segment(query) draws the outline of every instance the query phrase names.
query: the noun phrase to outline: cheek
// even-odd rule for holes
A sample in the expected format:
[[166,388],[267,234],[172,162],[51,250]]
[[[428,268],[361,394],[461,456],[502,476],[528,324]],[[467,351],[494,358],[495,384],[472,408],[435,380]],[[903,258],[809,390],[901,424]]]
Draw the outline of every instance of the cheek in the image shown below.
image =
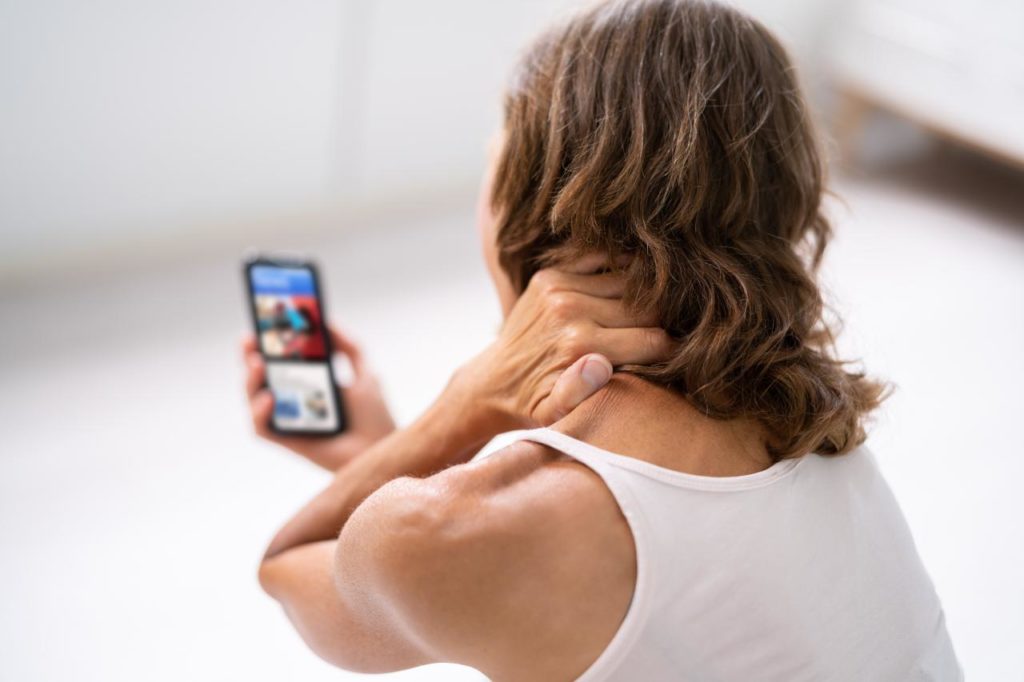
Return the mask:
[[490,268],[492,259],[496,260],[496,221],[490,203],[490,189],[491,181],[486,175],[480,187],[476,210],[476,221],[478,235],[485,260]]
[[482,182],[477,203],[477,227],[483,257],[493,284],[497,292],[503,313],[506,317],[515,302],[516,296],[510,281],[499,263],[498,251],[496,239],[497,235],[497,219],[492,209],[491,200],[491,192],[493,173],[493,168],[489,168]]

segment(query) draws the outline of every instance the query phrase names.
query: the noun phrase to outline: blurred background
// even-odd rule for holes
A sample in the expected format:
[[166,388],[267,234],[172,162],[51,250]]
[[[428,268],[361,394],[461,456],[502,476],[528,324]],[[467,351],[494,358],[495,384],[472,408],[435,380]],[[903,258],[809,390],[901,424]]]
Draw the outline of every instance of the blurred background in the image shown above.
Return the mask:
[[[489,342],[500,317],[478,254],[473,204],[487,137],[498,125],[501,88],[518,51],[532,34],[576,5],[568,0],[296,0],[286,3],[263,0],[0,0],[0,668],[1,680],[361,680],[330,668],[307,651],[255,579],[258,558],[275,527],[326,482],[321,471],[252,437],[242,390],[238,339],[248,327],[239,261],[247,248],[312,254],[322,266],[330,318],[366,345],[400,422],[407,422],[438,393],[453,369]],[[969,680],[1019,680],[1024,666],[1024,497],[1024,452],[1019,433],[1024,375],[1024,76],[1024,4],[1006,1],[745,0],[737,3],[777,32],[796,58],[831,149],[835,241],[822,272],[830,302],[846,321],[842,350],[897,386],[868,439],[903,506],[946,610],[950,631]],[[394,680],[481,679],[464,668],[433,666],[389,677]]]

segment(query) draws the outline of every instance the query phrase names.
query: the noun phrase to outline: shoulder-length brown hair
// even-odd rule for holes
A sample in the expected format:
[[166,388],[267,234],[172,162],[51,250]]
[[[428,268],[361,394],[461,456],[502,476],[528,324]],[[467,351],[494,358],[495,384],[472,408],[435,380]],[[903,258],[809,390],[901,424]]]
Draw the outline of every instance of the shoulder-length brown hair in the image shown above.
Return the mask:
[[519,63],[505,103],[505,141],[491,197],[499,216],[497,239],[501,264],[520,291],[544,265],[591,251],[633,255],[627,270],[627,302],[638,311],[655,312],[666,330],[680,341],[675,354],[665,363],[624,369],[679,391],[706,414],[719,418],[753,417],[770,433],[769,449],[774,457],[846,453],[865,439],[864,418],[883,398],[884,388],[834,358],[834,336],[823,318],[823,304],[815,275],[832,230],[821,208],[824,185],[821,153],[790,61],[783,47],[764,26],[730,7],[695,0],[613,0],[599,4],[538,38]]

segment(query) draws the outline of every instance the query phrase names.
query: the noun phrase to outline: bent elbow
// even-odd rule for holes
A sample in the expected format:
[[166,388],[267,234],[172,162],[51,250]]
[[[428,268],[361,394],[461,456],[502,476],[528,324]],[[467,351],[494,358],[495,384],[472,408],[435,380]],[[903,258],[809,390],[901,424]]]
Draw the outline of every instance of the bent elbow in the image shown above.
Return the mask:
[[258,582],[262,590],[269,596],[276,599],[276,569],[274,565],[274,558],[263,558],[258,566],[257,575]]

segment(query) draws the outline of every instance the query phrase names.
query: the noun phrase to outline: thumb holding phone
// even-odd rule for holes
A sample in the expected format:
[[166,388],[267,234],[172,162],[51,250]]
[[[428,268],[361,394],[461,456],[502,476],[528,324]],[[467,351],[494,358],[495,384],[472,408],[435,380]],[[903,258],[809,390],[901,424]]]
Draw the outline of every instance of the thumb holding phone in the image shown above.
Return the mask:
[[245,336],[242,342],[242,352],[246,367],[246,391],[255,432],[262,438],[280,445],[304,457],[324,469],[335,471],[359,454],[395,429],[395,424],[385,400],[376,376],[368,366],[361,348],[347,335],[332,325],[327,330],[333,349],[347,358],[352,368],[351,383],[343,387],[348,425],[344,432],[332,437],[285,435],[270,428],[274,405],[272,392],[265,386],[265,363],[258,349],[255,337],[251,334]]

